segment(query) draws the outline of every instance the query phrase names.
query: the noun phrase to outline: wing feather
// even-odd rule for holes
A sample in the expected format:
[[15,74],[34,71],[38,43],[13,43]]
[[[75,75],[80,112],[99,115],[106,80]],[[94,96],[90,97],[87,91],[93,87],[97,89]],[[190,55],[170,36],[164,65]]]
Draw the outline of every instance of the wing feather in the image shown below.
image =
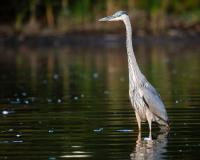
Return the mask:
[[156,91],[152,86],[148,87],[143,87],[142,90],[143,94],[143,98],[145,102],[146,106],[147,104],[151,112],[153,112],[156,116],[160,118],[166,122],[168,121],[167,113],[164,105],[159,95]]

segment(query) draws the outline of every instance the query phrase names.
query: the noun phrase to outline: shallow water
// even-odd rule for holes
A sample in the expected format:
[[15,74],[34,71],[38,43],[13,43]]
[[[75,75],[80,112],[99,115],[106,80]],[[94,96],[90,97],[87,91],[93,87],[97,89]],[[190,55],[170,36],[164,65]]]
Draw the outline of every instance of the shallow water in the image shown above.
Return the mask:
[[146,46],[139,44],[135,46],[136,57],[142,71],[159,92],[167,108],[170,121],[171,129],[169,133],[161,134],[156,126],[153,126],[153,141],[147,141],[143,139],[148,136],[148,128],[147,124],[142,124],[142,137],[140,141],[138,137],[137,125],[133,111],[128,98],[128,82],[127,59],[125,49],[123,45],[114,44],[110,47],[102,46],[96,46],[88,47],[80,46],[51,48],[31,48],[26,46],[22,46],[15,48],[8,48],[2,47],[0,51],[0,121],[0,159],[46,159],[50,160],[63,159],[180,159],[198,159],[200,147],[200,67],[199,58],[200,60],[200,47],[191,47],[171,45],[163,46]]

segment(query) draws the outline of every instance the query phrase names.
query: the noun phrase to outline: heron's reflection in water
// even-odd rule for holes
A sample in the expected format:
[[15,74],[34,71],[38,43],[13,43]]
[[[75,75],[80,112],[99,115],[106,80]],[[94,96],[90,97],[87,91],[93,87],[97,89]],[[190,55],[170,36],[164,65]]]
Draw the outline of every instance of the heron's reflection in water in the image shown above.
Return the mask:
[[138,138],[136,142],[135,150],[131,153],[130,158],[131,156],[131,160],[151,160],[164,159],[164,154],[166,151],[167,142],[167,138],[168,132],[160,133],[157,135],[155,139],[142,139],[141,136],[141,132],[138,133]]

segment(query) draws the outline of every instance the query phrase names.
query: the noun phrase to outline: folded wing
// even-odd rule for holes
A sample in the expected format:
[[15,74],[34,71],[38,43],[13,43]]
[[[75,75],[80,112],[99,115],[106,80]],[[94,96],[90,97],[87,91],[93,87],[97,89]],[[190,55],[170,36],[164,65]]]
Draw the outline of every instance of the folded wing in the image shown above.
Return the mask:
[[152,86],[148,87],[144,87],[142,88],[143,96],[143,100],[144,100],[146,105],[149,107],[150,111],[154,114],[159,118],[166,122],[168,122],[168,118],[166,110],[164,105],[159,95],[156,91]]

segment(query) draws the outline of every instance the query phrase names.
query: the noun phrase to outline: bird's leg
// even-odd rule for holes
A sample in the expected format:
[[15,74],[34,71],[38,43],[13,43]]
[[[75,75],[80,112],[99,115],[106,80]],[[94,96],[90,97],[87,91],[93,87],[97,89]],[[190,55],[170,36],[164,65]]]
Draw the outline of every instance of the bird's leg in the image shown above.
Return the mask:
[[138,137],[137,142],[141,142],[141,131],[138,132]]
[[152,128],[151,130],[152,119],[148,118],[147,119],[149,126],[149,139],[152,139],[152,131],[151,133]]
[[141,131],[138,132],[138,137],[136,143],[136,147],[138,147],[142,144],[141,137]]
[[137,112],[135,112],[136,118],[138,125],[139,132],[141,132],[141,120]]
[[152,140],[152,133],[150,129],[149,135],[149,139]]
[[151,124],[152,124],[153,116],[151,112],[149,111],[151,110],[147,110],[146,113],[146,117],[148,122],[149,128],[149,139],[152,139],[152,131],[151,133],[152,129]]

